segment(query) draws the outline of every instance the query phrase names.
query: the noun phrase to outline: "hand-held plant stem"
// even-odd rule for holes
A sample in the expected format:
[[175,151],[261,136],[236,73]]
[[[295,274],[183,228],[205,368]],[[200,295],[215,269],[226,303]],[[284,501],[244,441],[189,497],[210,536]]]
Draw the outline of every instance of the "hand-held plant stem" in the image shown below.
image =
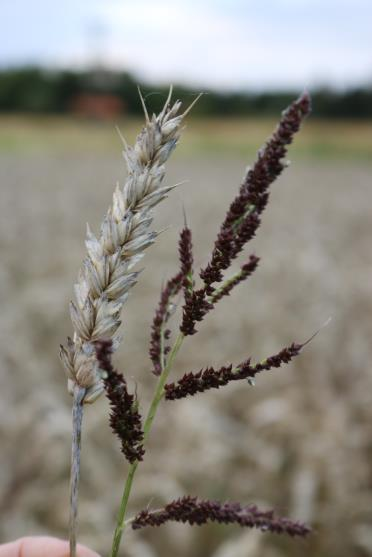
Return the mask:
[[72,417],[72,440],[71,463],[70,496],[70,513],[69,526],[70,556],[72,557],[76,557],[77,531],[78,505],[80,466],[81,444],[81,436],[83,412],[83,401],[85,394],[85,389],[83,389],[77,385],[75,385],[73,394]]
[[[309,98],[305,93],[285,111],[279,124],[273,135],[260,152],[254,166],[247,174],[237,196],[231,205],[217,237],[210,262],[199,274],[202,281],[202,288],[196,289],[194,280],[191,230],[185,225],[180,235],[179,248],[180,272],[167,282],[161,293],[160,301],[153,321],[150,346],[150,357],[154,367],[152,372],[159,377],[155,391],[143,428],[142,441],[146,442],[162,397],[172,400],[226,385],[229,381],[247,380],[251,385],[256,374],[262,371],[280,367],[299,354],[306,343],[298,344],[294,343],[253,366],[250,358],[235,367],[229,365],[217,370],[212,367],[198,373],[188,373],[176,384],[167,382],[175,359],[185,337],[196,333],[195,323],[201,321],[220,299],[229,295],[233,288],[249,277],[257,268],[259,260],[253,253],[239,271],[226,279],[223,274],[242,250],[245,244],[253,237],[261,222],[260,217],[267,204],[269,196],[268,188],[285,166],[282,160],[286,153],[286,149],[310,108]],[[111,557],[117,557],[125,526],[130,523],[134,529],[146,525],[159,525],[170,519],[199,524],[204,524],[209,520],[228,523],[237,522],[242,526],[253,527],[291,535],[305,535],[310,531],[307,526],[289,520],[275,517],[272,511],[261,512],[255,507],[241,507],[238,503],[226,504],[210,501],[203,501],[187,496],[180,500],[171,502],[163,511],[150,513],[146,510],[133,519],[125,520],[127,508],[139,459],[131,462],[125,485],[114,535]],[[172,312],[173,299],[182,289],[184,299],[183,316],[178,335],[171,349],[166,343],[172,332],[166,327]],[[110,363],[104,360],[98,344],[97,356],[101,369],[110,371]],[[114,431],[123,439],[114,426]]]

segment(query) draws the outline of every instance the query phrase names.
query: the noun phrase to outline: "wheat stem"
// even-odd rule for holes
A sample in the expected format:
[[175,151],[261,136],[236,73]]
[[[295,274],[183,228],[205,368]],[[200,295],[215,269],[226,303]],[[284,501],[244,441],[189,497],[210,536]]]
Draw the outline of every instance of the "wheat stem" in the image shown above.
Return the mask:
[[[172,348],[166,365],[163,369],[158,381],[157,385],[144,425],[144,443],[147,440],[152,427],[153,422],[157,412],[159,404],[164,395],[164,387],[172,369],[174,361],[180,349],[184,339],[184,335],[179,333]],[[117,519],[117,523],[114,534],[111,555],[111,557],[117,557],[123,533],[126,525],[125,520],[126,512],[129,499],[133,484],[134,477],[139,463],[136,461],[130,466],[125,484]]]
[[73,393],[72,418],[72,440],[71,463],[70,490],[70,511],[69,530],[70,552],[70,557],[76,557],[76,548],[78,519],[78,499],[79,489],[80,467],[81,441],[81,437],[83,413],[83,401],[85,394],[85,390],[77,385],[75,385]]

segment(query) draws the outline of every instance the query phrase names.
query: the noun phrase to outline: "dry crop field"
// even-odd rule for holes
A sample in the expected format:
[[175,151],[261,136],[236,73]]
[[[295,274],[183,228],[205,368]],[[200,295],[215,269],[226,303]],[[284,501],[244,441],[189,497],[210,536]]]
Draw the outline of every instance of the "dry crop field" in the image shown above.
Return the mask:
[[[290,540],[228,526],[193,528],[179,524],[128,535],[122,551],[126,557],[289,557],[372,556],[372,246],[372,124],[308,121],[289,155],[292,163],[273,188],[271,201],[256,241],[249,247],[262,258],[258,272],[231,294],[201,326],[199,334],[186,342],[178,360],[176,375],[208,365],[240,361],[250,355],[257,361],[294,341],[302,342],[331,316],[332,321],[293,363],[279,370],[261,374],[254,387],[238,382],[225,388],[178,402],[165,402],[158,416],[145,461],[137,475],[132,506],[134,511],[151,503],[155,508],[184,493],[257,504],[312,523],[316,532],[304,541]],[[120,143],[112,125],[60,119],[0,118],[0,219],[1,277],[0,350],[1,372],[0,440],[1,446],[0,491],[0,542],[28,534],[45,533],[66,537],[70,440],[70,401],[58,355],[58,346],[71,331],[67,306],[84,251],[85,221],[96,230],[109,203],[116,180],[123,182],[125,173]],[[144,260],[144,271],[123,312],[124,342],[114,361],[137,384],[143,399],[148,400],[155,381],[147,355],[150,325],[161,285],[177,268],[177,234],[183,222],[183,205],[194,236],[197,263],[205,263],[218,226],[248,164],[272,128],[271,121],[189,120],[188,129],[168,167],[167,183],[189,180],[157,210],[156,228],[167,228]],[[126,466],[108,426],[106,401],[102,399],[86,411],[83,445],[80,540],[105,555],[109,547]],[[121,122],[120,128],[131,139],[140,122]]]

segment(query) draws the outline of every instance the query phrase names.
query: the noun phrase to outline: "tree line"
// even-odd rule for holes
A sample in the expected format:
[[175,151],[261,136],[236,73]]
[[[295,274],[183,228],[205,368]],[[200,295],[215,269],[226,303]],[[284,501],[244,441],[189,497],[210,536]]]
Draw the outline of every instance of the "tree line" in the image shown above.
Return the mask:
[[[121,100],[123,109],[127,113],[133,115],[140,114],[142,109],[138,100],[137,80],[128,72],[114,72],[99,68],[85,71],[62,70],[53,71],[35,67],[0,69],[0,112],[18,112],[62,114],[70,111],[74,100],[81,95],[111,95]],[[207,89],[193,111],[195,115],[241,116],[266,115],[275,115],[294,98],[300,91],[221,92]],[[320,88],[311,91],[313,102],[313,115],[325,118],[372,118],[372,86],[365,86],[342,91]],[[167,91],[166,87],[140,83],[144,95],[148,100],[153,111],[157,112],[161,108]],[[175,96],[188,104],[199,92],[183,86],[175,86]]]

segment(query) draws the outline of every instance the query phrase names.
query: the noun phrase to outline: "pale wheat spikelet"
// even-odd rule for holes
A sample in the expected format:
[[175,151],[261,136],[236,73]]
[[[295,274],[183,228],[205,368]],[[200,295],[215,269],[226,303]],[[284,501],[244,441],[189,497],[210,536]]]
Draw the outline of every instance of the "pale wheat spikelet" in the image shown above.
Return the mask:
[[84,261],[74,288],[76,301],[70,303],[70,313],[74,331],[73,339],[68,338],[67,347],[61,346],[60,355],[68,376],[68,390],[72,395],[75,384],[85,390],[84,402],[94,402],[102,392],[103,388],[98,369],[93,342],[99,339],[113,339],[113,349],[117,347],[120,339],[115,334],[120,325],[120,314],[130,289],[136,282],[138,272],[131,270],[144,254],[144,250],[155,241],[157,233],[149,229],[153,219],[152,208],[167,196],[168,192],[176,186],[162,186],[165,173],[165,163],[174,149],[180,136],[183,119],[191,107],[182,114],[178,113],[182,104],[178,101],[170,105],[171,91],[160,114],[150,119],[142,98],[146,119],[145,126],[137,138],[134,147],[130,147],[125,143],[124,155],[128,170],[128,177],[122,190],[117,186],[113,195],[113,203],[103,221],[98,239],[87,226],[86,248],[88,253]]

